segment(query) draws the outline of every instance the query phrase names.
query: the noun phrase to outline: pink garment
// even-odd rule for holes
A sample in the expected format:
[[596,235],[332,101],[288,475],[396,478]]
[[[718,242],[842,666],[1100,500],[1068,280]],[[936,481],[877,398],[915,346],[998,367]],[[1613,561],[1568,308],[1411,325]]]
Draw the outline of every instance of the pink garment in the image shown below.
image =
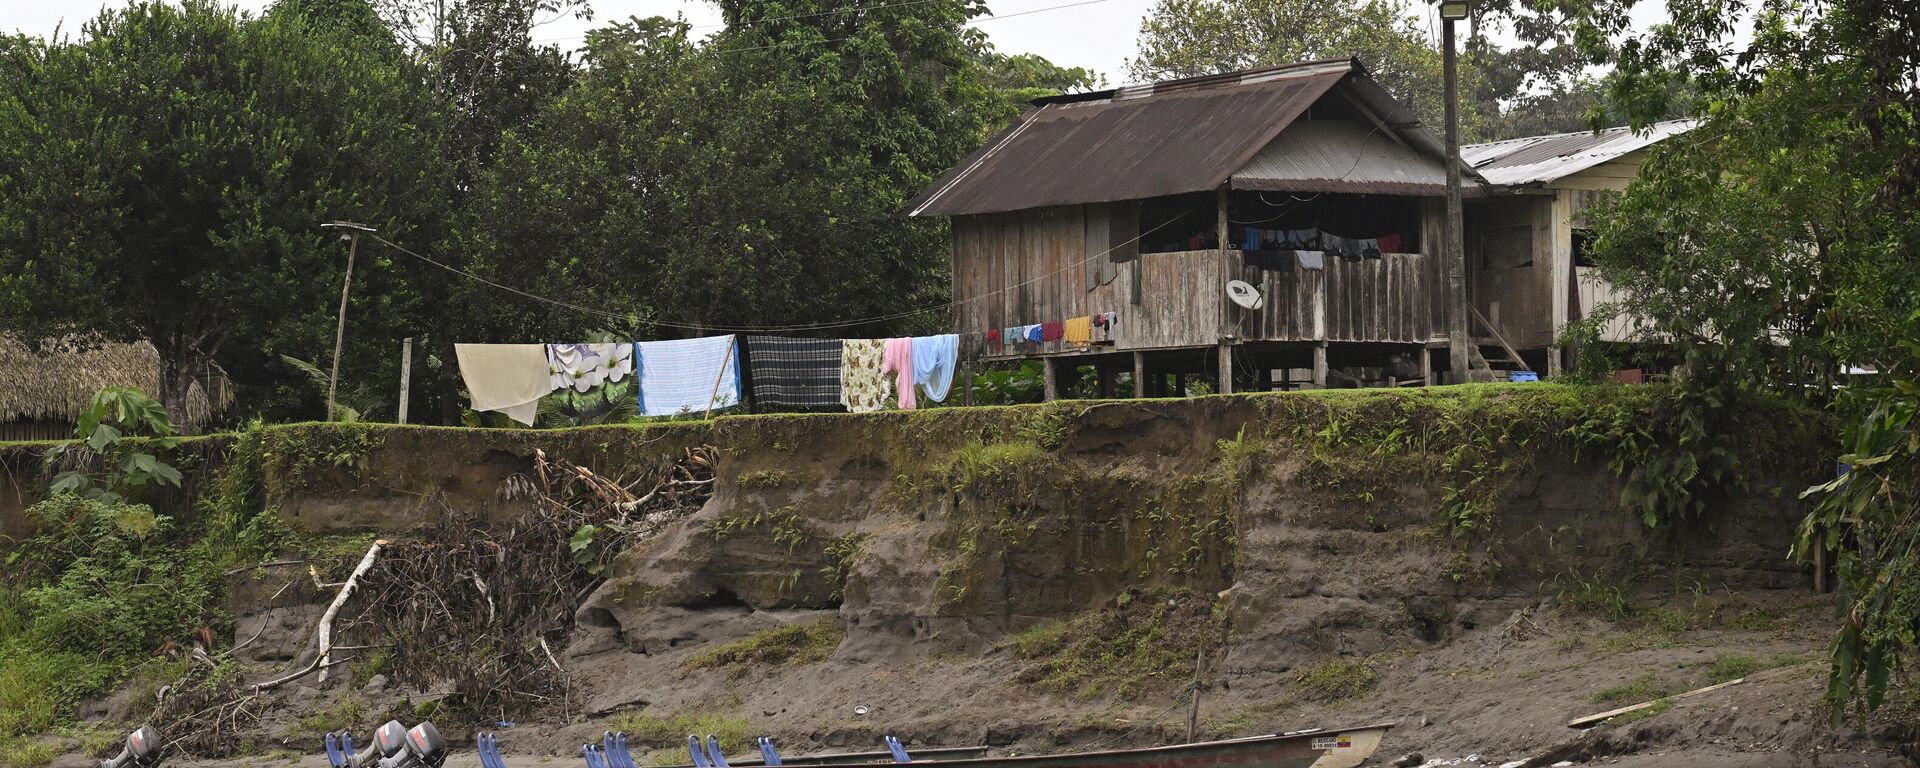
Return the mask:
[[898,404],[900,409],[911,410],[917,407],[912,349],[912,339],[907,337],[886,339],[882,359],[882,372],[896,372],[896,386],[898,394]]

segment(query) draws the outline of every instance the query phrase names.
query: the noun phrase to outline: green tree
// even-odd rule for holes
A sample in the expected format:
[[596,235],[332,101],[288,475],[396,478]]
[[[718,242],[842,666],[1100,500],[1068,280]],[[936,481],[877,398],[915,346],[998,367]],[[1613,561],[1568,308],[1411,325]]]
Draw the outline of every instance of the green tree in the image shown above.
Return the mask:
[[1920,241],[1920,98],[1912,77],[1920,68],[1920,19],[1909,6],[1868,0],[1765,4],[1754,13],[1750,37],[1736,36],[1730,22],[1748,7],[1737,0],[1666,0],[1671,22],[1636,37],[1624,34],[1632,0],[1611,0],[1580,10],[1573,36],[1591,57],[1617,63],[1607,87],[1609,99],[1640,125],[1671,113],[1678,98],[1696,98],[1703,123],[1680,139],[1664,143],[1612,209],[1594,249],[1604,276],[1621,289],[1652,340],[1688,350],[1695,379],[1767,388],[1818,401],[1828,400],[1842,365],[1871,366],[1885,375],[1884,388],[1854,390],[1838,404],[1851,421],[1844,447],[1856,474],[1813,490],[1820,506],[1808,519],[1799,555],[1810,558],[1815,548],[1835,548],[1845,608],[1828,693],[1837,717],[1849,702],[1876,707],[1915,649],[1914,605],[1920,604],[1920,501],[1920,454],[1916,454],[1914,361],[1920,346],[1920,286],[1913,269]]
[[1104,84],[1104,78],[1089,69],[1074,67],[1062,67],[1037,54],[1004,55],[987,47],[981,47],[979,58],[986,84],[998,92],[1014,108],[1023,109],[1033,100],[1078,90],[1098,88]]
[[[0,324],[30,342],[72,335],[153,341],[162,359],[161,401],[179,409],[191,376],[207,361],[218,361],[243,383],[264,384],[259,374],[279,352],[314,358],[330,347],[345,246],[316,225],[328,219],[354,219],[402,237],[443,209],[445,186],[432,154],[437,129],[432,100],[408,66],[338,29],[314,29],[300,14],[282,13],[251,21],[203,0],[177,5],[145,1],[102,13],[70,44],[15,38],[4,47],[5,92],[0,94]],[[363,252],[356,276],[355,322],[378,328],[423,300],[386,258]],[[387,353],[380,345],[355,344],[347,370],[368,370]]]
[[[722,3],[730,28],[696,45],[684,25],[656,18],[613,25],[592,35],[578,83],[526,131],[510,134],[495,165],[482,176],[457,247],[471,270],[524,285],[544,285],[609,316],[597,318],[559,309],[537,322],[609,325],[631,333],[690,334],[733,326],[786,326],[895,315],[944,299],[945,233],[939,224],[904,219],[904,201],[976,146],[1007,113],[1007,106],[984,82],[962,23],[982,11],[976,3],[949,0],[849,12],[825,3]],[[828,332],[852,335],[941,322],[938,316],[906,315]]]
[[1411,5],[1403,0],[1340,0],[1330,5],[1289,0],[1160,0],[1141,24],[1138,58],[1129,62],[1129,75],[1143,81],[1195,76],[1268,65],[1327,58],[1358,56],[1386,89],[1430,125],[1441,125],[1441,60],[1437,46],[1423,31]]

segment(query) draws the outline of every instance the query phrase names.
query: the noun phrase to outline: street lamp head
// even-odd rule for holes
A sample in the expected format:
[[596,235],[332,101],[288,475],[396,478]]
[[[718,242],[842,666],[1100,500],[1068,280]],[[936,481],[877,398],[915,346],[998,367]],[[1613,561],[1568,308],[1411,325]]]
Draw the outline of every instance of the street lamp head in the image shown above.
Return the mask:
[[1440,18],[1446,21],[1458,21],[1467,19],[1469,14],[1469,3],[1465,0],[1443,0],[1439,4]]

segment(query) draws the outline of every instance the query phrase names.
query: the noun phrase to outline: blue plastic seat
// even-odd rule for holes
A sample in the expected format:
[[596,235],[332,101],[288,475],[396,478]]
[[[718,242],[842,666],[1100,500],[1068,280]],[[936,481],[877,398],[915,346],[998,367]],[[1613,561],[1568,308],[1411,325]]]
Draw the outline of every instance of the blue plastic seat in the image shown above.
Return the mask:
[[770,738],[766,737],[759,737],[757,742],[763,758],[763,764],[771,768],[784,765],[781,760]]
[[884,739],[887,747],[892,756],[895,763],[908,763],[913,762],[898,739],[888,734]]

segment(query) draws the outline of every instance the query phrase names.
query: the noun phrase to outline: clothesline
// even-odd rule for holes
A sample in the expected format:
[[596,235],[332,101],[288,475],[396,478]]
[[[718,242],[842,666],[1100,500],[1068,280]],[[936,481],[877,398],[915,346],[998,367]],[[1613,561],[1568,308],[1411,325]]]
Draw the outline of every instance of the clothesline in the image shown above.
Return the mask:
[[959,361],[959,334],[881,339],[813,339],[729,334],[688,339],[630,342],[547,344],[455,344],[456,356],[473,410],[499,412],[522,424],[534,425],[541,401],[558,393],[570,403],[607,404],[631,398],[645,416],[707,415],[738,406],[746,398],[758,405],[799,408],[844,407],[853,412],[879,410],[891,402],[901,409],[915,409],[922,394],[933,403],[947,400]]
[[[1099,253],[1089,255],[1078,264],[1061,268],[1012,285],[944,303],[938,306],[846,321],[800,324],[784,326],[732,326],[686,323],[655,319],[647,321],[652,325],[699,332],[760,333],[818,330],[853,327],[953,309],[973,301],[984,300],[1031,285],[1085,265],[1135,243],[1176,222],[1179,217],[1175,217]],[[626,315],[579,305],[543,296],[506,285],[441,262],[400,245],[375,233],[368,233],[368,237],[398,251],[441,269],[510,293],[554,306],[614,320],[623,323],[633,319]]]

